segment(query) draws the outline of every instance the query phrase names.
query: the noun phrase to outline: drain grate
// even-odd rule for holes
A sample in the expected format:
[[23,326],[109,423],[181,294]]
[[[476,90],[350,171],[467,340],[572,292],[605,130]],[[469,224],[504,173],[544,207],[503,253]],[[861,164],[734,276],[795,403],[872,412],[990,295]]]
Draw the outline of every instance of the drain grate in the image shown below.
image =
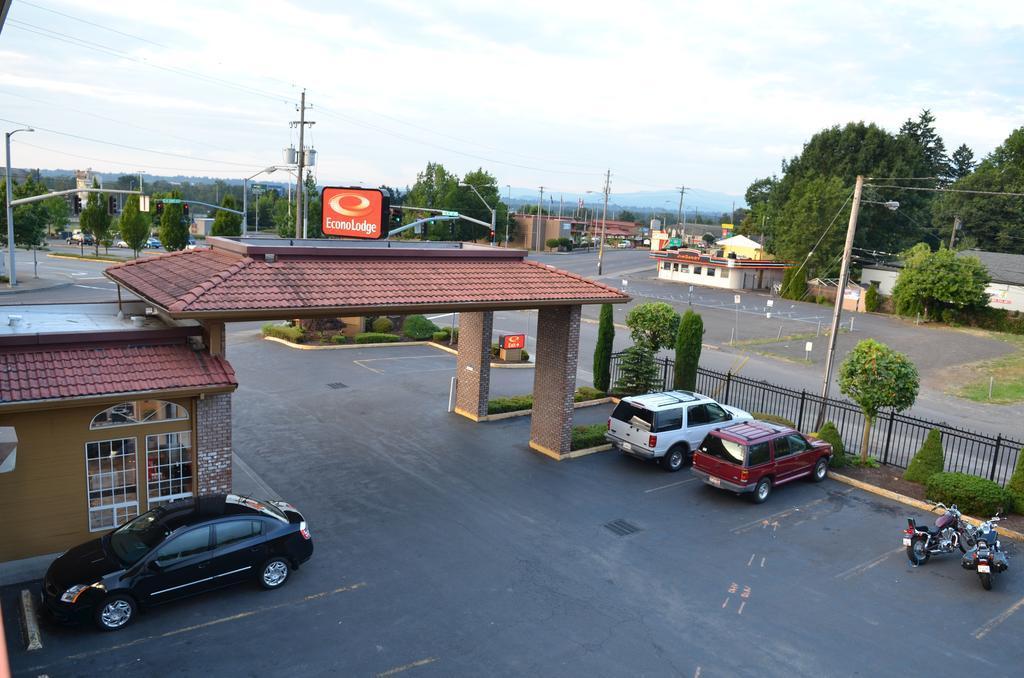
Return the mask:
[[623,519],[618,519],[604,524],[604,527],[618,536],[626,536],[641,531],[641,528]]
[[341,382],[333,382],[327,384],[327,387],[333,389],[337,390],[338,389],[347,388],[347,385]]

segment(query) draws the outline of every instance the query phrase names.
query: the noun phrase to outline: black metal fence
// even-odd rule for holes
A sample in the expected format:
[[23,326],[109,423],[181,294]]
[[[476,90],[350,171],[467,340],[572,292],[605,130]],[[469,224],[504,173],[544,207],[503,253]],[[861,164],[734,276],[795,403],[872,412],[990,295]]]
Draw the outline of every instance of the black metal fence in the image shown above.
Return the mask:
[[[1013,471],[1024,443],[999,435],[993,436],[892,412],[880,413],[873,423],[869,436],[868,453],[884,464],[905,468],[921,446],[930,430],[936,429],[941,433],[947,470],[967,473],[987,478],[1005,485]],[[751,412],[772,414],[793,421],[799,430],[814,430],[823,408],[822,421],[832,421],[839,430],[848,454],[860,454],[866,420],[860,408],[853,402],[830,398],[824,401],[821,396],[731,374],[698,368],[697,391],[721,402]],[[650,392],[671,389],[674,379],[674,361],[668,357],[656,359],[657,373]],[[611,384],[616,384],[620,376],[621,352],[611,356]]]

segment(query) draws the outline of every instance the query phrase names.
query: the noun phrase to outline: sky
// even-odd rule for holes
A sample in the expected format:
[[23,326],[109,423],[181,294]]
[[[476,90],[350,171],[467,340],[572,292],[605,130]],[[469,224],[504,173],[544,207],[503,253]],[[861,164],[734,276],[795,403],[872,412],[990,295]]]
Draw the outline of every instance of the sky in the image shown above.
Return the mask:
[[0,39],[0,127],[7,131],[28,123],[38,131],[12,136],[13,166],[244,178],[282,161],[282,148],[297,144],[297,103],[304,88],[313,124],[305,141],[317,150],[317,182],[329,185],[410,185],[429,161],[461,175],[480,166],[497,177],[499,185],[570,192],[599,191],[609,168],[613,194],[688,186],[740,196],[754,179],[779,173],[782,159],[793,157],[816,131],[860,119],[896,132],[904,120],[930,108],[949,151],[966,142],[982,158],[1024,121],[1024,2],[965,3],[949,0],[882,2],[742,2],[522,0],[497,2],[479,0],[267,1],[14,0]]

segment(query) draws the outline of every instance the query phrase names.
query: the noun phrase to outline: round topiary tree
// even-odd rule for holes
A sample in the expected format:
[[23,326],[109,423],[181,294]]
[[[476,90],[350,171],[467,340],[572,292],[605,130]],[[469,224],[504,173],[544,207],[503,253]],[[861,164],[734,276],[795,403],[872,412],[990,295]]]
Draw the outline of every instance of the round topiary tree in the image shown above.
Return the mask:
[[408,337],[415,340],[423,340],[430,339],[435,331],[439,330],[438,326],[422,315],[412,315],[405,318],[402,327],[402,332]]
[[382,316],[373,320],[371,324],[371,330],[375,333],[390,333],[393,329],[393,322],[387,317]]
[[704,331],[702,317],[688,308],[682,317],[677,334],[675,349],[674,388],[684,390],[692,391],[696,390],[697,373],[702,346],[702,339]]
[[926,483],[930,476],[944,471],[944,455],[940,432],[936,429],[932,429],[928,434],[924,442],[909,464],[903,476],[905,480],[921,483]]
[[845,447],[841,435],[836,426],[832,421],[827,421],[816,434],[818,438],[827,442],[832,446],[833,455],[830,465],[836,468],[847,466],[849,462],[845,452]]
[[606,393],[610,387],[610,364],[615,334],[612,304],[602,304],[600,312],[597,339],[593,359],[593,383],[595,388]]
[[919,377],[915,366],[906,356],[873,339],[866,339],[859,342],[849,354],[840,367],[839,384],[841,392],[849,397],[861,407],[865,420],[861,449],[861,463],[867,465],[871,427],[881,408],[889,408],[901,412],[914,404],[919,387]]
[[643,346],[653,353],[660,349],[672,346],[676,338],[680,321],[679,314],[666,302],[648,302],[636,306],[628,312],[626,319],[626,325],[630,328],[633,341],[638,346]]

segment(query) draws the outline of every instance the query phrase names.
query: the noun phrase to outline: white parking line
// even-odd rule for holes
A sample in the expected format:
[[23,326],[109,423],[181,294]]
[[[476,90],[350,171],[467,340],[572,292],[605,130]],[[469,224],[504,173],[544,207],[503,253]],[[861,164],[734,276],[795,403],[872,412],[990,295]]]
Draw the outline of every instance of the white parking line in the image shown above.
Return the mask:
[[1003,622],[1016,612],[1020,607],[1024,606],[1024,598],[1022,598],[1005,611],[982,626],[975,630],[974,635],[976,639],[981,639],[997,626]]
[[686,480],[680,481],[666,485],[653,488],[644,491],[644,493],[650,493],[670,488],[679,486],[685,484],[698,480],[698,478],[694,477]]
[[858,575],[862,574],[873,568],[883,562],[894,554],[905,552],[905,547],[902,546],[894,550],[889,551],[873,559],[850,568],[836,575],[834,579],[842,579],[846,580]]

